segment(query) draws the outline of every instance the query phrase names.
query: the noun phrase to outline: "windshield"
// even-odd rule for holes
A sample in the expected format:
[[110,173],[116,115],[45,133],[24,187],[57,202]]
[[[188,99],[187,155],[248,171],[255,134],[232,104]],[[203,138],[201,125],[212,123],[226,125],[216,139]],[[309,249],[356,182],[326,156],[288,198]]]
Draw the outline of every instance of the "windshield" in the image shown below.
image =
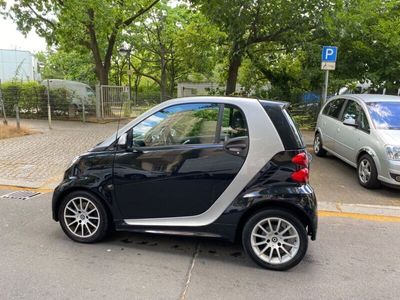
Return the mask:
[[376,129],[380,129],[399,130],[400,128],[400,102],[371,102],[367,103],[368,109],[371,117],[375,125]]

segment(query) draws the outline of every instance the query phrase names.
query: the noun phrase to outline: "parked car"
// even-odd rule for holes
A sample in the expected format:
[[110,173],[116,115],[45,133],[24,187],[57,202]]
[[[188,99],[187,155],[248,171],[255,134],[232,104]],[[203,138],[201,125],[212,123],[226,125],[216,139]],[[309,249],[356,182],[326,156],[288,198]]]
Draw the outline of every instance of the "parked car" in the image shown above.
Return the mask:
[[71,95],[71,104],[75,110],[81,111],[83,109],[83,105],[85,105],[85,110],[89,109],[94,105],[95,101],[95,94],[92,88],[88,85],[84,83],[75,81],[58,79],[51,79],[47,80],[43,80],[41,84],[45,86],[49,85],[50,89],[58,89],[62,88],[68,91]]
[[381,183],[395,187],[400,187],[400,97],[395,96],[364,94],[352,94],[332,97],[323,107],[318,117],[314,142],[314,151],[317,156],[323,156],[328,152],[339,158],[357,169],[359,183],[363,186],[371,189],[379,187]]
[[313,241],[317,233],[316,197],[308,182],[309,174],[309,162],[303,139],[287,111],[288,104],[252,99],[224,97],[196,97],[177,99],[163,102],[140,116],[88,152],[76,158],[66,172],[63,180],[54,192],[52,207],[54,221],[58,221],[66,235],[76,242],[90,243],[102,240],[111,229],[164,234],[204,236],[222,238],[232,241],[241,240],[245,250],[252,259],[262,267],[277,270],[289,269],[299,263],[306,253],[309,235]]

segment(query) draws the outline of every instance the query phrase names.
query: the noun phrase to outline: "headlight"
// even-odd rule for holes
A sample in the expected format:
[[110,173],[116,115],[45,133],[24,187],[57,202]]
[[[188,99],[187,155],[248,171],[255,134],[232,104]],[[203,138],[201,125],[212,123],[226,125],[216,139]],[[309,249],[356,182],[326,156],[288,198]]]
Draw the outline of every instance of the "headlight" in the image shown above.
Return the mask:
[[400,161],[400,146],[392,145],[386,145],[385,147],[387,155],[389,160],[393,160]]

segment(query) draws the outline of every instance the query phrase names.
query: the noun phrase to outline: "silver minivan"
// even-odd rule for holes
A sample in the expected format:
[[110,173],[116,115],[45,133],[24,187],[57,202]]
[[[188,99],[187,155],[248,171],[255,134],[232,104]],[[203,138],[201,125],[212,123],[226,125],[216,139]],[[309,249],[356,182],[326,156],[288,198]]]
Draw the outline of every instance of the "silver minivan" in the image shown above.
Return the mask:
[[330,98],[324,105],[318,117],[314,141],[314,153],[318,156],[324,156],[328,152],[339,158],[357,169],[358,180],[362,186],[372,189],[379,187],[381,183],[395,187],[400,187],[400,97],[396,96],[364,94],[353,94],[349,95],[340,95]]

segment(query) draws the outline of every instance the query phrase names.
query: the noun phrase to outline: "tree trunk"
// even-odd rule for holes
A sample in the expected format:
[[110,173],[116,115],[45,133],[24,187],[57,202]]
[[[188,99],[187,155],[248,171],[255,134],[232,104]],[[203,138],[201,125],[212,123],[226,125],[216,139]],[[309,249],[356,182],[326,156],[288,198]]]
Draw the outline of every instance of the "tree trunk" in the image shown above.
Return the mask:
[[234,93],[236,89],[237,78],[238,76],[238,71],[242,61],[243,52],[239,43],[238,42],[234,42],[232,46],[231,52],[229,58],[229,66],[227,79],[226,88],[226,95],[230,95]]

